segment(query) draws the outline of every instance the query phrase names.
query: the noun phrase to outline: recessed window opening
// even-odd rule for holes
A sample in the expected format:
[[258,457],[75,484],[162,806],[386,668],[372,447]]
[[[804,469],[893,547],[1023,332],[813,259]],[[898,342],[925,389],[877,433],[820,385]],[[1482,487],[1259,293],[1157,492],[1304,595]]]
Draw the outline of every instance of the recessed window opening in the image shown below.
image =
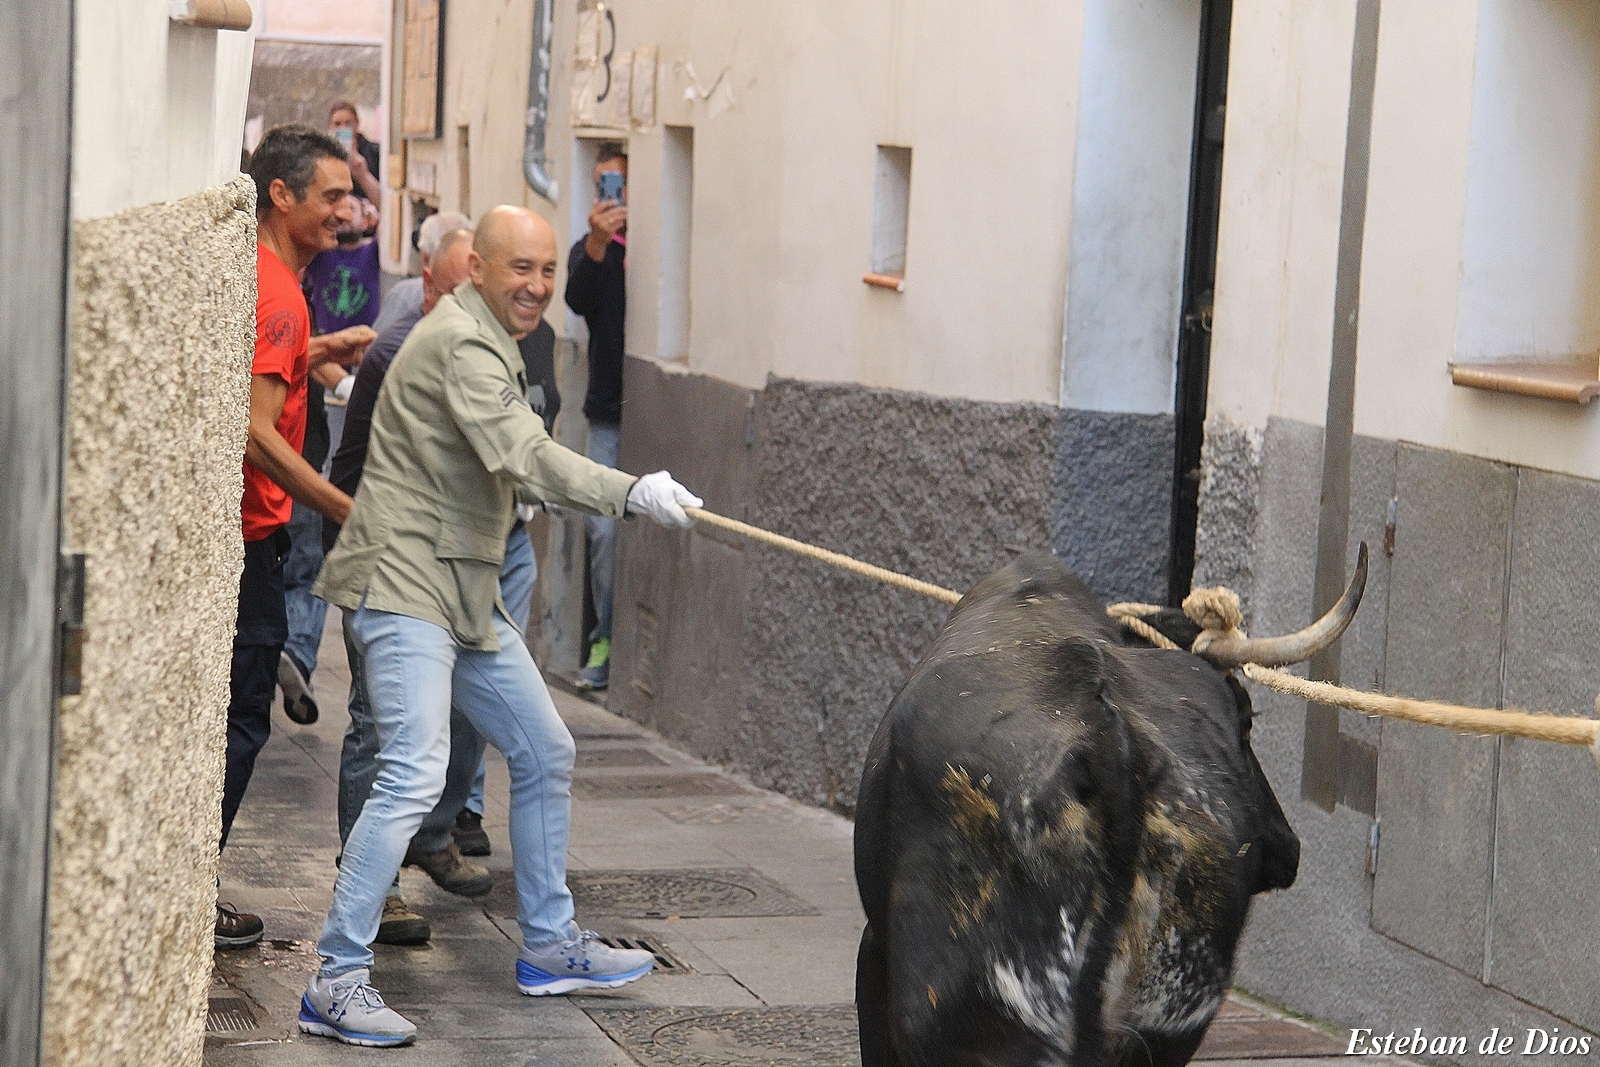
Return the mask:
[[685,360],[689,354],[692,312],[691,299],[691,260],[694,170],[693,166],[694,132],[692,127],[665,126],[663,140],[658,333],[658,358],[665,360]]
[[1480,8],[1455,357],[1462,363],[1583,364],[1594,378],[1600,343],[1600,185],[1595,182],[1595,159],[1600,156],[1600,7],[1543,0],[1486,0]]
[[912,154],[910,147],[878,145],[875,178],[870,272],[874,275],[895,279],[904,279],[906,270],[909,206]]

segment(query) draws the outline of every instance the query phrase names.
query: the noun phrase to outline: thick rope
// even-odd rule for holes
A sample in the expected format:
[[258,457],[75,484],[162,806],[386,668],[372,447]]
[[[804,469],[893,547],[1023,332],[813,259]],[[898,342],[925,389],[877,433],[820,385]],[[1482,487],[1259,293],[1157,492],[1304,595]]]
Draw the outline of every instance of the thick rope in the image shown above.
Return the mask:
[[962,594],[884,568],[858,561],[850,557],[786,537],[699,508],[689,507],[684,511],[697,521],[735,533],[756,541],[784,549],[797,555],[827,563],[839,568],[915,593],[950,604],[958,603]]
[[[1247,663],[1242,672],[1258,684],[1317,703],[1441,727],[1464,733],[1505,735],[1555,743],[1586,746],[1600,767],[1600,720],[1521,711],[1474,708],[1359,691],[1324,682],[1311,681],[1277,670]],[[694,520],[949,604],[962,599],[957,592],[697,508],[684,509]],[[1243,617],[1236,593],[1223,587],[1195,589],[1183,602],[1184,613],[1205,631],[1236,631]],[[1156,605],[1127,602],[1109,605],[1106,612],[1120,624],[1160,649],[1183,651],[1178,645],[1141,618],[1164,609]]]
[[[1241,668],[1246,677],[1262,685],[1312,702],[1450,729],[1462,733],[1513,736],[1542,741],[1587,747],[1600,767],[1600,720],[1522,711],[1475,708],[1360,691],[1324,682],[1307,680],[1279,670],[1248,663]],[[1237,594],[1222,587],[1195,590],[1183,603],[1185,614],[1203,628],[1236,630],[1240,616]],[[1108,607],[1107,612],[1123,626],[1161,649],[1179,650],[1179,646],[1140,617],[1162,609],[1152,605],[1121,602]]]

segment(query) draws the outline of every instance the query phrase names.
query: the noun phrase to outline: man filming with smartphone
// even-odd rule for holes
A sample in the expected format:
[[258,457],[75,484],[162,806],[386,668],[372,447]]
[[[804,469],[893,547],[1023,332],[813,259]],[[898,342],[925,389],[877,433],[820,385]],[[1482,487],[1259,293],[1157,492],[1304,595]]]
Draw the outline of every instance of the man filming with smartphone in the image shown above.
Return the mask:
[[[589,423],[587,457],[613,469],[617,464],[623,384],[625,322],[626,206],[627,156],[622,145],[613,143],[601,147],[594,173],[596,201],[589,215],[589,231],[570,251],[565,299],[570,309],[585,318],[590,336],[588,389],[583,412]],[[615,524],[612,519],[586,515],[591,591],[598,622],[589,636],[589,655],[577,681],[583,689],[602,690],[608,687],[615,555]]]

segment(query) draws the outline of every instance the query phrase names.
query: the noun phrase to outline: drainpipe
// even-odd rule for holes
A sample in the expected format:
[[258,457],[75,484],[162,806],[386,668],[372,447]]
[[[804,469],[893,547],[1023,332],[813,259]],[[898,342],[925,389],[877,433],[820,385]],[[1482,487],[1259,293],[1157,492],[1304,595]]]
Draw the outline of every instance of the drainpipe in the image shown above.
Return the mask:
[[523,159],[523,174],[530,188],[553,205],[558,202],[559,184],[547,171],[549,163],[546,154],[546,130],[549,102],[549,84],[553,30],[553,0],[535,0],[533,47],[530,66],[528,100],[525,123],[525,143]]

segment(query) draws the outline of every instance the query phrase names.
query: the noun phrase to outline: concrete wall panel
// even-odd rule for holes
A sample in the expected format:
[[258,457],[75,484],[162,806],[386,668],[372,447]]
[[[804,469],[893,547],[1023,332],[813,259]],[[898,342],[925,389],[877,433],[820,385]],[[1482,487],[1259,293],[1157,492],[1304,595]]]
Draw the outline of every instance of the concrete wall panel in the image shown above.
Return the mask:
[[213,910],[230,656],[242,559],[239,512],[255,303],[254,186],[243,178],[181,201],[76,225],[69,463],[66,476],[66,544],[88,554],[83,695],[61,701],[51,887],[46,1061],[58,1067],[199,1063],[211,970]]
[[1163,602],[1165,598],[1171,521],[1173,422],[1171,415],[1144,415],[1064,409],[1060,412],[1051,541],[1056,552],[1096,594],[1109,601]]
[[[1497,986],[1541,1004],[1593,1030],[1600,1030],[1600,961],[1593,938],[1593,889],[1600,866],[1600,797],[1593,764],[1584,752],[1564,747],[1507,738],[1501,756],[1490,979]],[[1536,471],[1521,471],[1518,485],[1505,666],[1506,703],[1513,706],[1589,716],[1600,685],[1600,612],[1600,484]]]
[[[1402,445],[1397,463],[1398,517],[1387,650],[1387,679],[1391,692],[1479,706],[1495,706],[1501,697],[1500,671],[1507,558],[1515,475],[1509,467],[1466,456]],[[1374,928],[1473,975],[1482,975],[1491,869],[1496,742],[1397,721],[1384,722],[1379,765],[1378,806],[1383,835],[1373,903]]]

